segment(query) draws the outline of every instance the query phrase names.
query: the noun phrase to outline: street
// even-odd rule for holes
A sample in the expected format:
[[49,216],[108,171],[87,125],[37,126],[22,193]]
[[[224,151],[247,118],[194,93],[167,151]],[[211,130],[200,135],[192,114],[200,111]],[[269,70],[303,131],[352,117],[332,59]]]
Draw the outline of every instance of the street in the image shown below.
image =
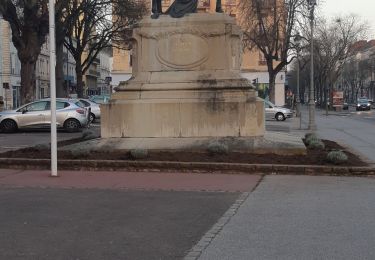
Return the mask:
[[[268,176],[232,174],[207,174],[168,172],[88,172],[61,171],[59,179],[48,177],[49,171],[12,170],[0,169],[0,259],[132,259],[200,259],[204,260],[231,259],[374,259],[375,255],[374,192],[375,178],[311,176]],[[320,137],[329,139],[348,146],[375,161],[375,138],[372,133],[375,122],[375,111],[357,112],[352,110],[337,113],[331,111],[327,117],[324,110],[316,109],[317,132]],[[13,134],[0,134],[1,150],[12,149],[48,142],[51,134],[47,131],[24,131]],[[302,130],[298,130],[299,120],[295,118],[284,121],[266,121],[266,130],[288,132],[302,137],[306,132],[308,112],[305,106],[302,112]],[[58,132],[59,141],[81,136],[83,132],[73,133]],[[219,223],[223,226],[217,234],[207,233]],[[99,124],[95,124],[89,129],[97,134],[100,130]],[[224,222],[222,218],[228,211],[234,214]],[[245,195],[244,201],[237,201]]]
[[21,171],[0,169],[0,259],[12,260],[19,259],[33,259],[44,260],[55,259],[68,260],[72,259],[91,260],[114,259],[182,259],[185,255],[236,200],[241,193],[252,190],[261,177],[257,175],[243,175],[174,173],[112,172],[61,172],[61,177],[57,178],[48,177],[48,171]]
[[[8,133],[0,133],[0,153],[12,150],[15,150],[23,148],[40,144],[46,144],[50,143],[51,137],[50,131],[45,129],[44,130],[38,129],[30,129],[26,130],[22,130],[15,133],[8,134]],[[82,129],[81,131],[73,133],[69,133],[62,130],[58,130],[57,135],[57,140],[59,141],[77,138],[81,137],[83,131],[91,131],[95,133],[95,135],[100,136],[100,124],[96,123],[91,125],[89,129]]]
[[[351,107],[349,111],[335,112],[330,111],[327,117],[325,110],[317,109],[316,112],[316,117],[317,133],[321,138],[331,140],[352,148],[356,152],[374,163],[375,161],[375,137],[374,133],[375,125],[375,110],[365,111],[355,111],[355,108]],[[307,107],[303,106],[302,115],[303,128],[307,130],[308,122],[308,114]]]
[[[340,112],[330,111],[329,112],[327,117],[325,109],[316,108],[315,118],[317,129],[317,133],[320,138],[331,140],[351,149],[356,153],[360,155],[371,163],[375,163],[375,137],[374,133],[375,125],[375,110],[373,109],[369,111],[356,111],[354,106],[349,108],[351,109]],[[286,119],[285,121],[280,121],[272,120],[266,121],[266,130],[271,131],[288,132],[303,137],[307,131],[309,116],[307,106],[302,106],[302,120],[301,129],[299,129],[299,118]]]

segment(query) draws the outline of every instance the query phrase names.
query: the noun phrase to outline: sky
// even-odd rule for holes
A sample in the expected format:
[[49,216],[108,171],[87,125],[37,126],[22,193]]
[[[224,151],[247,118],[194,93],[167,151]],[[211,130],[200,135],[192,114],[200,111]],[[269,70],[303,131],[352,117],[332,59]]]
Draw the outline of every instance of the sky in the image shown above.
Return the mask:
[[375,0],[321,0],[318,1],[319,7],[325,17],[329,18],[337,15],[344,14],[342,15],[354,13],[358,15],[366,21],[368,21],[370,26],[371,26],[370,31],[369,39],[375,39]]

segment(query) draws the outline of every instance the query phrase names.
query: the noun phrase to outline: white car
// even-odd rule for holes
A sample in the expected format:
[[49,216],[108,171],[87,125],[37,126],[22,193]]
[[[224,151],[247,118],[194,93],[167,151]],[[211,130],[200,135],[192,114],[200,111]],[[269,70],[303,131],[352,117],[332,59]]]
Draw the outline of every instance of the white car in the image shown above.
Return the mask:
[[[41,99],[22,106],[17,109],[0,112],[0,131],[8,133],[17,131],[18,129],[25,128],[49,128],[51,124],[51,120],[50,99]],[[89,110],[85,108],[83,104],[79,100],[59,98],[56,101],[56,112],[57,128],[63,128],[70,132],[77,131],[79,128],[86,127],[88,123]]]
[[293,111],[287,108],[279,107],[270,102],[271,101],[264,100],[265,108],[265,115],[266,119],[270,120],[271,119],[275,119],[278,121],[283,121],[287,118],[289,118],[293,117]]
[[95,120],[100,119],[100,114],[101,116],[100,109],[100,104],[94,102],[88,99],[79,99],[79,101],[83,103],[85,107],[87,107],[91,108],[90,117],[90,122],[95,122]]

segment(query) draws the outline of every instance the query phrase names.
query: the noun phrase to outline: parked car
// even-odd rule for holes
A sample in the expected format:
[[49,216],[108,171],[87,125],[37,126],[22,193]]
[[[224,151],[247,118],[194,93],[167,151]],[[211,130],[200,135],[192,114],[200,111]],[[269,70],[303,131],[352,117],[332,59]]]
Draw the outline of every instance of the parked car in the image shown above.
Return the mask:
[[278,121],[283,121],[287,118],[289,118],[293,117],[293,111],[287,108],[280,107],[275,105],[269,101],[266,100],[264,101],[265,105],[265,113],[266,119],[275,119]]
[[363,98],[359,98],[361,99],[358,99],[356,107],[356,111],[366,110],[370,110],[371,108],[371,104],[368,99]]
[[100,110],[100,106],[99,104],[92,101],[88,99],[79,99],[79,101],[83,103],[85,107],[89,107],[91,109],[90,112],[90,116],[89,118],[90,122],[94,122],[98,119],[100,119],[100,114],[101,116]]
[[349,104],[345,102],[343,104],[343,110],[348,110],[349,108]]
[[369,99],[370,107],[371,109],[375,109],[375,102],[373,100]]
[[[0,112],[0,131],[6,132],[8,133],[17,131],[18,129],[27,128],[50,128],[51,122],[50,99],[42,99],[24,105],[14,110],[11,110]],[[56,100],[56,113],[57,127],[62,128],[70,132],[76,131],[81,128],[88,125],[89,111],[79,100],[71,99],[59,99]]]
[[105,104],[109,102],[110,96],[108,95],[96,95],[89,97],[89,100],[98,104]]

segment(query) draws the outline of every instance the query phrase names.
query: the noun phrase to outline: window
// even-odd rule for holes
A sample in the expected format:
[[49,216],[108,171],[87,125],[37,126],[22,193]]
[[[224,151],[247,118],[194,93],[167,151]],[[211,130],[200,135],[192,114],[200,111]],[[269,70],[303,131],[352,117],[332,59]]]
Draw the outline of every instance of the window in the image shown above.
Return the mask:
[[28,111],[42,111],[47,110],[47,103],[49,102],[45,101],[41,101],[39,102],[35,102],[25,107],[25,110]]
[[60,101],[57,101],[56,104],[56,110],[64,109],[65,108],[69,106],[69,103]]
[[79,101],[83,103],[85,107],[89,107],[90,105],[90,103],[84,100],[81,100]]
[[45,97],[44,94],[45,89],[44,88],[40,88],[40,98],[44,98]]

